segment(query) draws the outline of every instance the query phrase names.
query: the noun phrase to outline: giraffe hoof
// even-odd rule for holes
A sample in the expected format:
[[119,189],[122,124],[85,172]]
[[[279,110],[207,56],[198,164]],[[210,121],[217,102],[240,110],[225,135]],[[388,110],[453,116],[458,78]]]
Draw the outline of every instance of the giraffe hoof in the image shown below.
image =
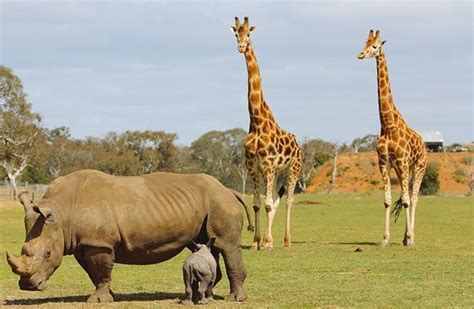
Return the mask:
[[268,242],[264,244],[263,243],[263,248],[261,248],[265,251],[271,251],[273,248],[273,244],[272,242]]
[[250,248],[250,250],[260,250],[260,245],[259,247],[258,243],[254,243]]
[[389,245],[389,244],[388,240],[383,240],[381,244],[381,247],[384,248],[388,247]]

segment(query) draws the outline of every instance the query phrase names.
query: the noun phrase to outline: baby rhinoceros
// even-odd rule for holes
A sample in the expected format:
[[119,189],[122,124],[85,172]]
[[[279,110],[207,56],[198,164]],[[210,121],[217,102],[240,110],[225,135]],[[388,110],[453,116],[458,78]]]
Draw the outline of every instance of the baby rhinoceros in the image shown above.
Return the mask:
[[189,256],[186,259],[183,265],[183,278],[185,286],[185,298],[180,302],[183,304],[190,305],[195,302],[199,304],[207,304],[212,298],[212,290],[215,283],[217,264],[215,259],[211,252],[211,248],[215,241],[215,238],[211,238],[207,244],[198,244],[193,242],[192,244],[195,250],[189,248],[194,252]]

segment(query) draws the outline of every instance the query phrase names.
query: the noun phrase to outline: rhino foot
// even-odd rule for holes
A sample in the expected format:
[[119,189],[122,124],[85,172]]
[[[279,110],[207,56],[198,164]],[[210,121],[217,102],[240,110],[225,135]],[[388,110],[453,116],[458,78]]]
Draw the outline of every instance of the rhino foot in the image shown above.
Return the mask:
[[206,298],[204,298],[200,300],[197,302],[197,304],[204,305],[209,303],[209,300]]
[[94,293],[88,298],[87,302],[92,303],[102,303],[113,302],[113,298],[111,294],[109,293]]
[[194,305],[194,304],[191,300],[185,299],[184,299],[180,301],[180,304],[185,305]]
[[230,293],[230,294],[226,296],[224,300],[227,301],[233,301],[242,302],[246,300],[247,299],[247,295],[245,293],[237,295],[233,292]]

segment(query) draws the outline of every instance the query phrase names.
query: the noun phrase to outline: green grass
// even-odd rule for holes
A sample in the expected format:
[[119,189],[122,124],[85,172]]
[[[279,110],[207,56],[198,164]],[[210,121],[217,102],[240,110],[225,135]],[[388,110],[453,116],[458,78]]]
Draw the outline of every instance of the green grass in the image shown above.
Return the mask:
[[[474,306],[473,272],[474,234],[473,200],[469,197],[421,197],[417,211],[416,236],[416,248],[406,248],[401,245],[404,229],[404,215],[396,224],[392,222],[390,247],[383,249],[378,247],[384,230],[382,195],[365,196],[339,195],[298,195],[295,201],[313,201],[321,204],[302,203],[294,205],[292,219],[293,246],[289,249],[282,248],[284,228],[285,206],[283,201],[278,212],[274,227],[275,250],[268,252],[243,250],[248,275],[245,285],[249,298],[242,306],[260,307],[273,306],[405,307],[419,307]],[[161,264],[146,266],[115,265],[112,287],[117,297],[113,307],[151,307],[176,305],[184,290],[182,281],[181,266],[188,252],[184,252],[172,260]],[[3,298],[3,304],[35,304],[50,307],[79,306],[94,289],[86,274],[72,257],[65,257],[62,264],[50,280],[48,289],[42,292],[22,292],[17,287],[18,277],[11,272],[5,260],[0,263],[0,292]],[[23,210],[19,207],[0,209],[1,232],[0,237],[0,253],[8,249],[18,254],[24,237]],[[228,282],[225,277],[214,290],[218,297],[226,295],[228,291]],[[243,230],[243,246],[251,245],[252,234]],[[218,298],[211,306],[225,306],[234,304]],[[357,247],[361,247],[364,252],[353,252]]]

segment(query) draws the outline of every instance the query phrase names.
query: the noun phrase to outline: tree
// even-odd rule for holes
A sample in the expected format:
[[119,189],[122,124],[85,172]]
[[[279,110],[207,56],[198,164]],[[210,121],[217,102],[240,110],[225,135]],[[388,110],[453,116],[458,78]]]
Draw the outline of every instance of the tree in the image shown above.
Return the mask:
[[21,80],[7,67],[0,66],[0,159],[1,165],[5,171],[13,188],[13,197],[16,198],[16,179],[23,173],[35,151],[35,144],[42,133],[41,128],[41,118],[39,114],[32,112],[31,105],[27,100],[27,96],[24,92]]
[[337,172],[337,162],[338,156],[349,148],[345,143],[341,144],[335,142],[332,144],[333,148],[333,169],[331,174],[329,186],[326,194],[330,194],[334,188],[336,180]]
[[176,167],[178,148],[174,145],[177,135],[173,133],[168,133],[161,131],[127,131],[118,137],[119,141],[119,145],[131,150],[138,159],[140,163],[140,174],[145,174],[157,171],[174,171]]
[[58,177],[65,163],[67,148],[71,143],[71,136],[69,128],[63,126],[50,130],[46,130],[47,136],[47,142],[48,148],[47,152],[48,154],[46,162],[47,172],[53,179]]
[[191,158],[198,164],[200,171],[214,176],[224,184],[230,187],[237,188],[237,184],[235,178],[239,177],[242,191],[246,189],[247,178],[248,174],[245,165],[245,153],[243,145],[247,134],[243,129],[237,128],[224,131],[211,131],[206,133],[191,144]]
[[316,170],[332,157],[332,153],[333,147],[330,143],[320,139],[306,139],[301,143],[302,157],[303,158],[302,165],[302,169],[299,181],[298,182],[298,186],[302,192],[305,192],[307,186]]
[[350,146],[352,148],[353,148],[355,153],[357,153],[360,151],[375,151],[376,149],[376,144],[378,140],[378,135],[376,134],[368,134],[363,137],[359,137],[354,139]]
[[178,152],[176,164],[177,168],[176,167],[176,172],[185,174],[188,173],[196,173],[200,172],[200,167],[198,163],[194,159],[192,155],[192,151],[191,147],[187,146],[182,146],[178,148]]

